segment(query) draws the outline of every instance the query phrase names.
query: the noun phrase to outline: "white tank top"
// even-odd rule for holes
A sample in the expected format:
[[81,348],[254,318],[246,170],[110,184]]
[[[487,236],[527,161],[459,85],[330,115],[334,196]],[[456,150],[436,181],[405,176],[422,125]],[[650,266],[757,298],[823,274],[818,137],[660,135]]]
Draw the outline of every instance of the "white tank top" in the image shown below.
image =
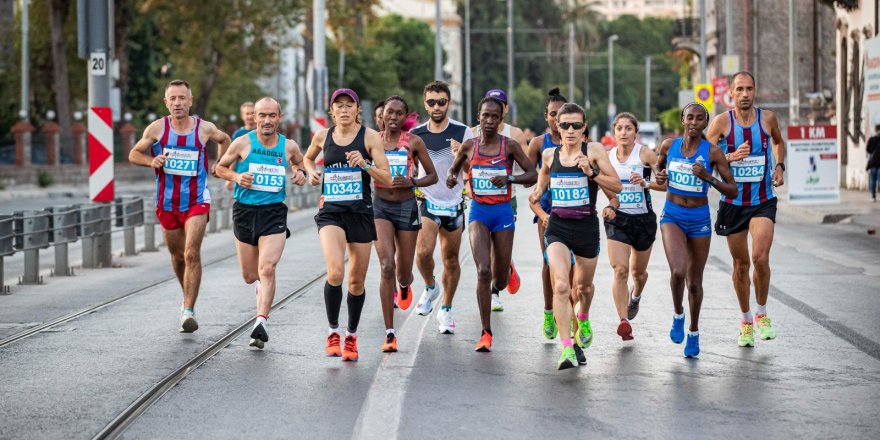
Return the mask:
[[643,188],[638,184],[630,183],[630,175],[634,172],[645,176],[645,167],[640,158],[641,145],[636,143],[631,153],[625,162],[621,163],[618,159],[617,153],[618,147],[612,148],[609,152],[609,160],[617,172],[624,188],[617,197],[620,203],[619,212],[632,215],[645,214],[648,212],[648,188]]

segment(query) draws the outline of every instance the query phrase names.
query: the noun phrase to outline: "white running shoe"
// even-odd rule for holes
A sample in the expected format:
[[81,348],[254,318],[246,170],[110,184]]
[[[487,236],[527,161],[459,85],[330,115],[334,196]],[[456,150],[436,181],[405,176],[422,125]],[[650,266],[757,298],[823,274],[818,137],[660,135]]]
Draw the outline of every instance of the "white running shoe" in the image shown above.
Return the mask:
[[499,298],[499,294],[492,294],[491,303],[491,311],[495,312],[499,312],[504,311],[504,307]]
[[437,315],[437,319],[439,323],[439,329],[440,333],[445,334],[455,334],[455,322],[454,322],[451,310],[447,311],[442,308],[440,308]]
[[434,287],[435,288],[429,290],[426,286],[416,306],[416,310],[419,315],[427,316],[432,312],[433,308],[434,301],[438,298],[440,291],[439,285]]
[[197,330],[199,326],[193,314],[187,313],[182,313],[180,320],[180,324],[179,333],[192,333]]

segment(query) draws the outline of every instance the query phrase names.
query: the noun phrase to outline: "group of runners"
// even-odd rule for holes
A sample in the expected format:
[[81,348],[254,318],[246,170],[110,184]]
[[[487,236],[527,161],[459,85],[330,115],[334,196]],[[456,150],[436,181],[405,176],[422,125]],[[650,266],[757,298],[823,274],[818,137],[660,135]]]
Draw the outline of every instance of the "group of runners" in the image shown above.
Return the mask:
[[[599,218],[603,218],[613,279],[610,290],[619,319],[617,333],[625,342],[634,338],[632,322],[638,315],[658,223],[652,202],[652,191],[667,192],[659,223],[669,269],[674,310],[669,339],[684,346],[685,357],[699,357],[699,318],[703,294],[702,279],[713,232],[707,194],[713,186],[721,195],[714,233],[726,237],[733,262],[732,281],[742,313],[738,345],[754,347],[756,331],[762,340],[776,337],[766,309],[770,278],[769,259],[776,214],[775,187],[784,183],[784,145],[774,113],[755,107],[755,80],[749,72],[736,73],[731,79],[734,109],[713,118],[700,103],[689,103],[681,112],[684,135],[663,141],[656,152],[638,143],[638,120],[630,113],[619,113],[611,123],[615,146],[609,151],[589,138],[585,111],[553,89],[544,104],[547,132],[528,141],[519,129],[504,122],[509,109],[504,90],[490,89],[477,107],[478,126],[470,127],[449,117],[452,96],[448,85],[437,80],[424,86],[424,107],[430,118],[419,126],[406,100],[397,95],[385,98],[373,114],[380,132],[363,125],[360,96],[351,89],[337,89],[330,98],[331,127],[315,133],[304,154],[297,143],[278,133],[283,110],[271,96],[241,106],[248,128],[233,140],[211,123],[189,115],[193,95],[187,82],[175,79],[166,86],[165,102],[170,114],[150,124],[130,155],[130,162],[156,169],[157,213],[183,294],[179,331],[194,332],[198,327],[194,310],[201,277],[200,247],[212,200],[207,183],[208,173],[234,184],[234,235],[243,278],[256,292],[256,318],[249,345],[262,349],[268,340],[268,317],[276,289],[275,271],[288,237],[286,195],[287,185],[320,185],[322,194],[315,220],[327,270],[324,297],[328,326],[325,354],[358,361],[357,331],[366,296],[365,280],[374,242],[381,272],[378,290],[386,332],[382,352],[397,352],[394,308],[408,310],[414,302],[417,314],[428,316],[437,308],[438,331],[448,335],[457,332],[452,308],[461,273],[459,258],[465,223],[476,272],[476,294],[482,332],[474,350],[489,353],[493,343],[491,312],[504,310],[498,292],[516,293],[522,283],[511,259],[517,210],[513,184],[532,188],[528,197],[543,254],[543,337],[560,340],[563,349],[557,366],[560,370],[586,363],[585,349],[594,341],[590,317],[600,245]],[[206,148],[209,140],[218,144],[218,162],[210,167]],[[413,265],[421,276],[424,287],[415,301]],[[339,319],[344,295],[348,316],[344,334]],[[439,241],[442,270],[437,277],[434,253]],[[689,323],[685,332],[684,289],[688,289]],[[596,208],[600,188],[610,202],[601,209]],[[752,287],[758,304],[753,316],[750,299]],[[346,294],[342,295],[348,255]]]

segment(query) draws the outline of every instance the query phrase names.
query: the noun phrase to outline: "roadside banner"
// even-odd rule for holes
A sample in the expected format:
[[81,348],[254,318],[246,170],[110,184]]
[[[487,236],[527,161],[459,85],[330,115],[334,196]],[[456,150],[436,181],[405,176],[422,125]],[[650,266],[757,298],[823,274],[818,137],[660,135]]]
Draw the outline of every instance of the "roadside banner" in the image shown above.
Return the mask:
[[788,141],[786,157],[786,176],[785,183],[789,188],[789,201],[794,204],[836,204],[840,203],[839,178],[840,171],[836,125],[818,125],[814,126],[788,126]]

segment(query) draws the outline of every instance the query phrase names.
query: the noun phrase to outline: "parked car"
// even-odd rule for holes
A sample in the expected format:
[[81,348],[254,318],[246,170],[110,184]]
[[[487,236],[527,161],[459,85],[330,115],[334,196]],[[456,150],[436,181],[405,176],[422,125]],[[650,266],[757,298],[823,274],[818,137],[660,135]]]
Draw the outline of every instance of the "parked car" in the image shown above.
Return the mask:
[[661,142],[661,128],[659,122],[639,122],[639,137],[638,141],[639,143],[648,147],[652,150],[656,150],[659,146]]

